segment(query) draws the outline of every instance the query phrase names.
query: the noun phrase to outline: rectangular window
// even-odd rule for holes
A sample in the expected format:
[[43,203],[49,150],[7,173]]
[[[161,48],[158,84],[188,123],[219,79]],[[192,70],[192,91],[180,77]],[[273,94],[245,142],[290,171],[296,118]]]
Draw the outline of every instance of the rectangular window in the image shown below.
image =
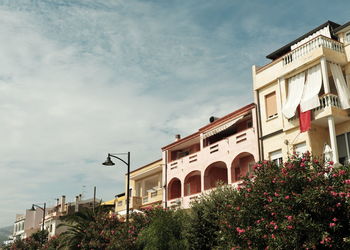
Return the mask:
[[301,143],[294,145],[294,153],[295,151],[298,155],[302,156],[302,154],[307,152],[306,142],[302,142],[304,143]]
[[345,41],[348,43],[350,43],[350,32],[349,32],[345,34]]
[[339,163],[344,164],[342,165],[347,164],[349,163],[350,155],[350,150],[349,146],[350,140],[350,133],[346,133],[344,134],[339,135],[336,137],[337,141],[338,153],[339,159]]
[[279,166],[281,166],[283,162],[282,150],[278,150],[273,152],[272,152],[269,154],[270,158],[270,160]]
[[272,118],[277,116],[277,112],[276,97],[276,92],[273,92],[265,96],[265,103],[266,113],[267,119]]

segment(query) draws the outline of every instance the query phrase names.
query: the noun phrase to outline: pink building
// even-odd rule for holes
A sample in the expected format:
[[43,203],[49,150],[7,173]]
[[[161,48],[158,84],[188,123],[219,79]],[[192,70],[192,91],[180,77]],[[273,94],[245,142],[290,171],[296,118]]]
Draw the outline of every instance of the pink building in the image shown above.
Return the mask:
[[178,135],[176,141],[162,148],[163,170],[163,175],[164,185],[166,192],[163,193],[163,199],[165,207],[175,207],[188,208],[191,202],[204,192],[208,192],[220,182],[236,186],[240,183],[241,178],[245,176],[251,172],[253,164],[259,160],[258,143],[258,134],[255,104],[250,104],[221,118],[217,118],[211,117],[209,124],[201,128],[195,133],[181,139]]

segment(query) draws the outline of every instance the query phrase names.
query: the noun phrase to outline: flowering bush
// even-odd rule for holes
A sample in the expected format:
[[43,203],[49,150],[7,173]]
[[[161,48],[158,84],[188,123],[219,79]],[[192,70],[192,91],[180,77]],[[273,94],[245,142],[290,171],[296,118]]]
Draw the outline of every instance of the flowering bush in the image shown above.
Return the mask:
[[350,171],[349,166],[334,167],[332,163],[322,164],[307,153],[300,157],[293,155],[282,167],[268,161],[259,162],[255,166],[255,180],[245,179],[238,191],[230,190],[221,193],[222,197],[232,193],[236,194],[233,199],[225,200],[216,211],[219,221],[219,228],[217,236],[219,240],[218,245],[238,249],[315,249],[323,248],[350,249],[349,241],[350,231],[349,223]]

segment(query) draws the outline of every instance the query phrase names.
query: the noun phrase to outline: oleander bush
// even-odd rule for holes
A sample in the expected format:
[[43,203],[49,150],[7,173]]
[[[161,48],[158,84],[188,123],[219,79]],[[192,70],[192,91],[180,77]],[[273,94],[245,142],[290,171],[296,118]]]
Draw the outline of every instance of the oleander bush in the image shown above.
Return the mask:
[[[199,236],[192,248],[201,247],[201,249],[324,249],[350,249],[349,205],[350,189],[350,173],[349,166],[334,167],[332,162],[324,164],[307,153],[300,157],[294,155],[282,166],[278,166],[272,162],[266,161],[260,162],[255,165],[254,179],[246,178],[237,190],[229,187],[222,187],[213,192],[194,205],[195,214],[193,218],[195,222],[191,227],[199,227],[194,229],[194,234]],[[200,236],[205,239],[206,245],[201,246]],[[202,230],[209,227],[209,231]]]

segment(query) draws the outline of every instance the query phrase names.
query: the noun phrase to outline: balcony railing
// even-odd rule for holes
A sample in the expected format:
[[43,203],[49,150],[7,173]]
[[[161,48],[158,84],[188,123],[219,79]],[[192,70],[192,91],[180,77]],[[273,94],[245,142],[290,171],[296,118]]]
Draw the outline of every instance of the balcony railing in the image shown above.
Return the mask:
[[320,97],[320,106],[314,109],[314,111],[315,111],[326,108],[327,107],[336,107],[341,108],[341,103],[340,105],[339,97],[337,95],[331,94],[327,94]]
[[309,53],[313,50],[319,47],[324,47],[342,53],[344,53],[344,45],[341,43],[321,35],[316,37],[308,42],[298,47],[290,52],[284,56],[283,57],[283,65],[286,65],[291,63],[295,60]]
[[[320,97],[319,98],[320,102],[320,106],[316,108],[313,109],[313,111],[318,111],[324,109],[328,107],[334,107],[341,108],[341,104],[338,96],[333,94],[326,94]],[[287,120],[290,122],[291,122],[299,118],[299,114],[297,113],[291,118]]]

